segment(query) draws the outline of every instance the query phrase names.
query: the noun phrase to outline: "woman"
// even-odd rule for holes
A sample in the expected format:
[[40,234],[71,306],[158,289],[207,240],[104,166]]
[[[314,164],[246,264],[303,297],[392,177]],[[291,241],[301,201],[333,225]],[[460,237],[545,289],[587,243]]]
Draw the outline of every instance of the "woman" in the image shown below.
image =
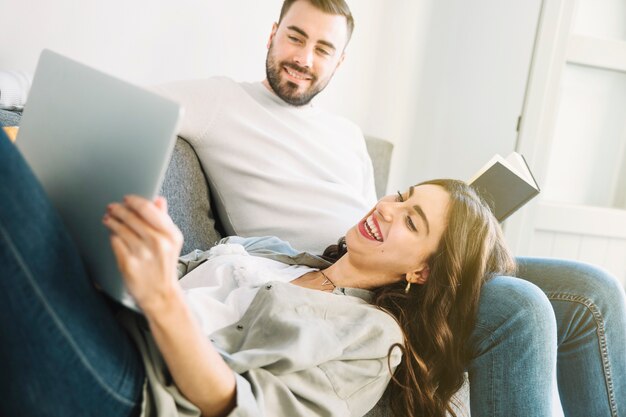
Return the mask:
[[[345,250],[330,250],[337,260],[331,265],[311,255],[296,256],[293,262],[309,258],[309,265],[290,265],[273,261],[264,241],[229,240],[205,256],[209,259],[178,282],[177,259],[183,238],[167,214],[165,201],[159,198],[153,203],[134,196],[109,206],[102,222],[111,230],[111,243],[128,289],[143,311],[142,317],[115,306],[133,340],[126,335],[106,299],[88,282],[76,251],[37,183],[12,144],[0,137],[1,207],[0,211],[1,331],[5,338],[0,348],[3,367],[0,384],[5,399],[0,406],[1,415],[251,415],[345,415],[361,415],[375,404],[395,371],[390,402],[397,415],[444,415],[453,392],[460,386],[467,354],[464,349],[475,316],[481,283],[491,274],[512,272],[513,264],[497,224],[486,207],[467,186],[458,181],[444,180],[421,184],[396,197],[386,197],[345,235]],[[215,308],[203,310],[207,296]]]

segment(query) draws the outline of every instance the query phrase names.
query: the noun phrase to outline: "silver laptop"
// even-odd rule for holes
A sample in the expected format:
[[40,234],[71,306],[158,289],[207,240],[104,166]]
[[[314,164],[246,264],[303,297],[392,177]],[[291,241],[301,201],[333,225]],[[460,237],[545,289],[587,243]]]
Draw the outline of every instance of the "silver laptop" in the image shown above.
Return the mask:
[[128,306],[137,310],[134,300],[126,293],[109,241],[109,233],[101,221],[109,202],[120,201],[125,194],[136,194],[152,199],[159,189],[171,156],[182,111],[179,105],[148,91],[103,73],[48,50],[44,50],[41,54],[21,121],[16,144],[26,159],[56,208],[80,251],[89,276],[110,296]]

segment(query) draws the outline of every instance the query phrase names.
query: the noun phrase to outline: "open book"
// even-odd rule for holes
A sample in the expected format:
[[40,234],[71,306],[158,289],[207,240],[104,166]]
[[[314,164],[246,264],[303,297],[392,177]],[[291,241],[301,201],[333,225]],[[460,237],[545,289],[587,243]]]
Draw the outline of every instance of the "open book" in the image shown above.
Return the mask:
[[540,192],[539,188],[523,156],[516,152],[512,152],[506,159],[497,154],[475,174],[473,178],[468,182],[486,201],[490,206],[496,218],[501,222]]

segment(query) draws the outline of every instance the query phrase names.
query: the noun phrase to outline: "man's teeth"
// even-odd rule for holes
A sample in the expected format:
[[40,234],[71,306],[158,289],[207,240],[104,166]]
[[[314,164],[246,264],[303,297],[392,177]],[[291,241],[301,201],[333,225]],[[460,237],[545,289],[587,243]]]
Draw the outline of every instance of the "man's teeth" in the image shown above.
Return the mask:
[[308,77],[304,76],[305,75],[300,75],[300,73],[295,72],[289,69],[290,68],[285,68],[289,75],[290,75],[295,78],[303,80],[308,80]]
[[366,220],[365,224],[367,232],[376,240],[380,242],[382,242],[382,238],[380,232],[377,228],[373,220],[372,216],[371,216],[366,219]]

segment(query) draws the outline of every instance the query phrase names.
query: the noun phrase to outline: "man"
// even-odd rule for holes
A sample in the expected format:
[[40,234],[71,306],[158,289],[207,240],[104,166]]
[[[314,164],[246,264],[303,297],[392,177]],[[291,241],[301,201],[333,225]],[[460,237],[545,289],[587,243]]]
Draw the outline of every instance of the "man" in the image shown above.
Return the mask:
[[[344,52],[354,26],[349,9],[343,0],[286,0],[283,5],[278,23],[274,24],[269,38],[265,80],[261,83],[237,83],[225,78],[175,83],[159,88],[164,94],[179,101],[186,107],[187,115],[180,134],[194,146],[207,176],[217,204],[216,208],[227,233],[248,236],[276,235],[296,248],[320,254],[371,208],[375,198],[371,166],[360,130],[350,122],[317,108],[311,100],[324,89],[345,58]],[[561,261],[520,259],[519,279],[499,276],[487,283],[482,292],[477,324],[471,339],[469,368],[472,416],[551,416],[552,376],[557,356],[555,350],[559,343],[558,369],[559,387],[565,411],[570,415],[602,416],[626,413],[626,345],[624,338],[626,327],[623,291],[614,279],[588,266]],[[608,319],[618,324],[611,330],[604,328]]]
[[237,83],[225,78],[186,82],[160,87],[165,94],[181,102],[187,112],[180,134],[192,144],[199,156],[216,200],[218,213],[227,234],[249,236],[277,235],[297,248],[319,253],[336,240],[376,202],[372,167],[361,132],[354,123],[323,111],[311,103],[312,98],[324,89],[343,60],[352,25],[346,23],[347,6],[343,15],[337,2],[320,2],[329,12],[322,12],[309,1],[289,1],[283,7],[280,24],[274,24],[268,43],[267,78],[263,83]]

